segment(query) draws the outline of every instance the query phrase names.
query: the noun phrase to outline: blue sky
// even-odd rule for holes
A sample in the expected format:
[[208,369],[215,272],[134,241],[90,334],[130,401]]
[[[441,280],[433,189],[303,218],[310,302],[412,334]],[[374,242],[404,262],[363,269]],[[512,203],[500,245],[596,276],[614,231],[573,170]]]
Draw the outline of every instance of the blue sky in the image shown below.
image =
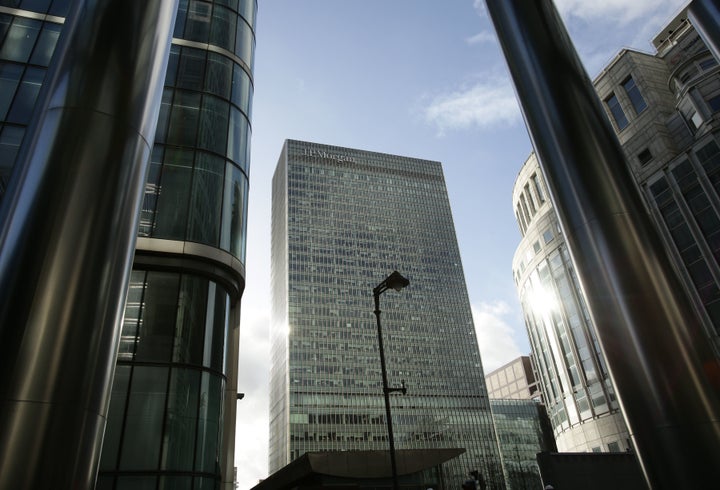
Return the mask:
[[[259,0],[257,27],[246,289],[242,301],[239,390],[247,395],[238,404],[236,461],[240,490],[247,490],[267,475],[269,339],[270,204],[271,178],[284,140],[289,138],[442,161],[485,371],[490,371],[530,350],[511,272],[512,257],[520,239],[511,202],[512,188],[519,170],[532,149],[507,73],[507,69],[482,0]],[[688,2],[677,0],[555,0],[591,79],[624,47],[652,53],[651,38]]]

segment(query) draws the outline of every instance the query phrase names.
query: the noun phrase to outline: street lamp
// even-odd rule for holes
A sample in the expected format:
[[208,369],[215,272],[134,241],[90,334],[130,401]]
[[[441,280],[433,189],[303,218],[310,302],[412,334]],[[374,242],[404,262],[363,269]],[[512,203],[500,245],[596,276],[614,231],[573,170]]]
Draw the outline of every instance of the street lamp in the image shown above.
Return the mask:
[[389,395],[390,392],[400,392],[406,394],[405,380],[403,380],[400,388],[389,388],[388,385],[385,361],[380,316],[381,312],[379,306],[380,294],[391,288],[398,291],[409,285],[409,280],[396,271],[393,271],[390,275],[377,286],[373,290],[375,305],[375,313],[377,322],[378,336],[383,386],[390,451],[391,464],[393,483],[393,490],[399,490],[398,485],[394,443]]

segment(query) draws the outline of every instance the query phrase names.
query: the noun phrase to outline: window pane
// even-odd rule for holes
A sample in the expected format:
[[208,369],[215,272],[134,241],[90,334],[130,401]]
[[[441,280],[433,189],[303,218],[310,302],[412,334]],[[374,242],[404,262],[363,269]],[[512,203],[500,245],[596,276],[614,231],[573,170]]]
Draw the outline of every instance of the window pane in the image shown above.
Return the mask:
[[198,121],[200,98],[200,94],[176,90],[172,108],[168,134],[166,140],[168,143],[187,146],[195,142]]
[[42,23],[40,21],[16,17],[9,29],[5,39],[0,49],[0,59],[3,59],[25,63],[27,62],[37,39],[40,29]]
[[164,146],[156,144],[153,148],[149,165],[148,175],[145,186],[145,190],[141,212],[138,232],[138,236],[148,237],[153,236],[154,232],[155,217],[164,152]]
[[161,469],[168,470],[180,470],[191,471],[193,467],[195,437],[198,409],[198,396],[200,385],[200,371],[186,369],[172,369],[168,399],[163,454]]
[[246,118],[235,107],[231,107],[230,112],[230,122],[228,130],[227,157],[243,168],[247,168],[247,156],[249,148],[249,126]]
[[18,64],[0,62],[0,120],[4,120],[11,103],[12,103],[16,90],[22,77],[23,70],[23,66]]
[[32,116],[37,97],[39,93],[45,73],[46,69],[28,67],[25,72],[22,82],[18,88],[16,95],[6,119],[10,122],[21,124],[28,124]]
[[192,486],[192,476],[160,476],[159,490],[191,490]]
[[221,248],[229,252],[244,262],[245,242],[244,229],[246,220],[245,216],[247,188],[247,180],[241,170],[232,165],[228,165],[226,171],[224,199],[223,200],[223,215],[221,237]]
[[615,95],[613,93],[606,101],[606,102],[617,125],[618,129],[622,130],[629,124],[624,113]]
[[178,9],[173,37],[180,38],[184,38],[184,33],[185,25],[187,17],[188,4],[188,0],[180,0],[179,2]]
[[239,9],[238,8],[239,13],[243,16],[249,25],[254,26],[256,18],[256,13],[255,0],[240,0]]
[[205,60],[206,52],[198,49],[183,47],[179,61],[176,82],[176,86],[180,88],[184,88],[198,91],[202,90],[205,70]]
[[158,194],[158,199],[153,236],[172,239],[185,240],[185,234],[189,193],[191,185],[193,152],[186,150],[166,148],[164,161]]
[[207,68],[208,72],[205,82],[205,90],[226,99],[230,99],[230,91],[232,83],[232,72],[233,62],[224,56],[209,51],[208,55]]
[[231,101],[250,117],[251,117],[252,107],[252,92],[253,88],[248,75],[239,65],[234,65],[233,72],[232,92]]
[[187,239],[214,246],[218,246],[220,230],[223,189],[223,180],[225,168],[225,160],[205,153],[199,152],[196,158],[196,163],[193,178],[193,185],[188,216]]
[[170,52],[168,60],[168,66],[166,71],[165,86],[175,86],[176,82],[177,73],[180,56],[181,48],[176,45],[171,45]]
[[636,114],[640,114],[647,106],[647,105],[638,88],[633,79],[634,78],[629,77],[623,84],[623,86],[634,107]]
[[136,349],[136,361],[151,361],[166,362],[170,360],[175,328],[176,313],[178,298],[179,275],[174,273],[156,272],[148,272],[145,292],[143,309]]
[[198,146],[221,155],[225,153],[228,122],[229,104],[221,99],[206,94],[203,98],[203,104],[200,116],[200,126],[198,134]]
[[196,41],[205,43],[208,42],[209,30],[211,15],[211,3],[195,0],[190,0],[189,5],[185,30],[184,38],[188,40]]
[[70,0],[54,0],[49,11],[50,16],[51,15],[63,17],[67,16],[68,13]]
[[221,377],[205,372],[202,374],[201,389],[201,399],[198,424],[196,470],[215,474],[219,474],[219,450],[220,438],[219,429],[222,416],[223,382]]
[[224,373],[226,372],[225,359],[226,361],[226,342],[228,327],[229,297],[222,287],[213,284],[214,288],[209,288],[209,292],[214,293],[214,313],[212,333],[212,347],[210,363],[210,367]]
[[4,179],[8,179],[13,169],[15,160],[24,136],[25,128],[10,126],[5,126],[0,134],[0,176]]
[[213,10],[212,31],[211,29],[210,43],[214,45],[225,49],[232,52],[234,45],[234,40],[236,27],[237,15],[227,9],[216,4]]
[[120,439],[125,411],[130,374],[130,366],[122,365],[117,365],[113,380],[112,389],[104,439],[103,439],[100,469],[112,471],[116,469]]
[[255,42],[252,30],[250,28],[245,22],[238,22],[237,27],[237,34],[235,44],[235,54],[245,62],[252,71],[253,66],[254,44]]
[[145,286],[146,271],[133,270],[131,275],[125,309],[118,355],[118,360],[133,360],[140,321],[142,317],[143,297]]
[[133,370],[123,443],[120,470],[155,470],[158,466],[161,437],[169,368],[161,367],[135,366]]
[[116,490],[155,490],[157,477],[153,476],[120,476],[117,480]]
[[31,63],[44,66],[48,66],[54,52],[60,32],[61,26],[57,24],[47,23],[44,26],[30,61]]
[[48,9],[51,2],[50,0],[23,0],[21,8],[25,10],[29,10],[35,12],[46,13]]
[[185,364],[201,365],[202,357],[207,301],[208,280],[189,275],[183,275],[179,299],[178,314],[178,322],[173,353],[173,362]]

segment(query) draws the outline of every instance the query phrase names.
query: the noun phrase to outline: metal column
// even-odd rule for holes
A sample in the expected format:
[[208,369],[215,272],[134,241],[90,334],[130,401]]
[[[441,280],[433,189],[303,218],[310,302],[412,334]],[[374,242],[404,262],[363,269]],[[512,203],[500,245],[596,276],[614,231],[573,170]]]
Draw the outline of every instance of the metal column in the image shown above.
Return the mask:
[[94,488],[133,252],[148,160],[153,142],[178,0],[77,0],[68,16],[36,112],[0,212],[0,464],[0,489]]
[[551,0],[485,0],[505,55],[532,141],[546,179],[590,308],[600,341],[648,484],[653,488],[702,488],[709,481],[720,481],[720,465],[716,464],[720,448],[720,370],[697,318],[670,263],[657,232],[645,210],[624,159],[624,155],[597,96],[557,12]]
[[716,60],[720,61],[720,6],[716,0],[693,0],[688,9],[688,18],[712,53]]

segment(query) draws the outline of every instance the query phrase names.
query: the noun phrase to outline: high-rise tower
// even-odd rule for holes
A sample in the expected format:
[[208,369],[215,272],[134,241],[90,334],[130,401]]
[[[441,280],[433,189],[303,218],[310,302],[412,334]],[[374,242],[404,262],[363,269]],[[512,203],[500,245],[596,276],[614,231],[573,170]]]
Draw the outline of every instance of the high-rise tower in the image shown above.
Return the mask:
[[272,473],[308,451],[388,449],[377,332],[373,312],[373,290],[392,270],[398,270],[410,280],[410,285],[399,293],[392,291],[382,296],[384,342],[390,386],[398,386],[404,379],[408,394],[391,394],[393,426],[396,449],[459,447],[467,452],[447,464],[445,479],[453,487],[466,480],[469,469],[478,469],[492,488],[504,488],[502,470],[473,322],[441,164],[437,162],[305,142],[288,140],[284,145],[273,180],[272,223],[272,359],[270,413],[270,469]]
[[[233,488],[240,299],[245,286],[245,246],[255,38],[256,0],[180,0],[145,192],[103,447],[97,489],[159,488],[186,489]],[[70,0],[13,0],[0,2],[0,195],[4,193],[57,40],[63,28]]]

